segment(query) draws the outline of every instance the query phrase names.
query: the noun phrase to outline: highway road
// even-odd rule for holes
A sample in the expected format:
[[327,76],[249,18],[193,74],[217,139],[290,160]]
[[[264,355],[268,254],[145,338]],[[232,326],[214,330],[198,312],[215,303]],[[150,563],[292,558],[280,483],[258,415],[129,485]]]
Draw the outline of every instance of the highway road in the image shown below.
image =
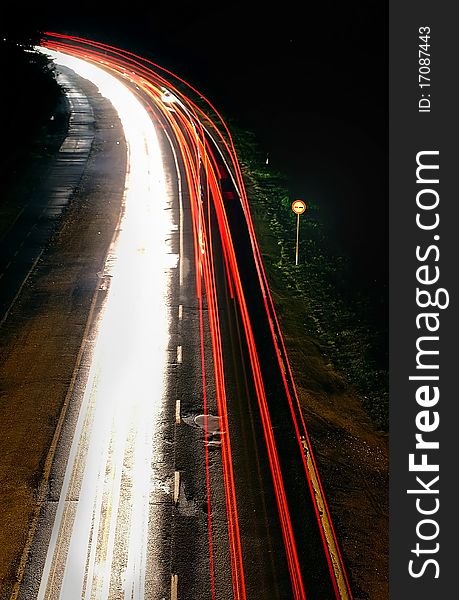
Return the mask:
[[122,125],[127,149],[126,183],[120,220],[101,274],[106,293],[103,302],[96,304],[82,350],[82,360],[71,390],[71,405],[46,478],[47,486],[17,597],[24,599],[226,599],[346,599],[352,596],[300,407],[255,237],[243,179],[229,132],[214,107],[206,106],[202,96],[170,73],[134,55],[87,40],[49,33],[43,45],[58,63],[91,81],[116,109]]

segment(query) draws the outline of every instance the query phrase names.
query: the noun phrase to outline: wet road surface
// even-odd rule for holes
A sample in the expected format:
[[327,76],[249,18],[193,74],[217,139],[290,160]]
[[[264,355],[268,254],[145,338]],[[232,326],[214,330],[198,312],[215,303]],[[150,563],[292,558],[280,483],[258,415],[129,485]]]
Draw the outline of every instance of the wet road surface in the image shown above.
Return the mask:
[[[194,147],[197,127],[169,121],[166,113],[155,116],[156,132],[145,109],[146,97],[136,85],[138,100],[118,82],[101,80],[96,84],[112,101],[120,117],[128,149],[126,185],[120,222],[100,276],[102,295],[94,304],[78,373],[72,387],[68,413],[48,477],[48,486],[19,594],[19,599],[162,598],[186,599],[305,598],[321,599],[350,597],[344,585],[339,591],[330,555],[334,551],[333,540],[327,542],[319,522],[326,517],[313,498],[321,490],[304,475],[307,464],[313,470],[285,395],[286,383],[281,354],[274,344],[273,316],[259,311],[265,300],[242,202],[237,202],[237,189],[217,193],[221,203],[212,204],[204,189],[217,186],[214,166],[201,175],[202,165],[181,154],[183,146]],[[196,144],[207,144],[213,161],[219,150],[207,133]],[[190,170],[197,168],[197,189],[190,183]],[[91,81],[99,78],[88,66]]]
[[49,169],[28,193],[29,197],[11,225],[0,240],[0,323],[5,320],[24,284],[40,258],[56,227],[62,214],[69,202],[82,177],[88,159],[95,133],[94,113],[86,95],[69,77],[63,69],[58,78],[59,83],[65,90],[69,105],[70,117],[67,135]]

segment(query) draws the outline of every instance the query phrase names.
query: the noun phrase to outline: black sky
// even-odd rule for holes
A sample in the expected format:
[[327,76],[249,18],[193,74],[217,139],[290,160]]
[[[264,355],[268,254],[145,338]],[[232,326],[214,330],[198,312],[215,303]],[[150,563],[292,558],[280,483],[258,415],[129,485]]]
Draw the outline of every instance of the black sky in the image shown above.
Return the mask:
[[387,5],[383,2],[332,3],[322,2],[277,2],[272,10],[264,3],[176,3],[171,0],[163,3],[150,2],[138,7],[130,3],[115,9],[95,4],[90,8],[77,4],[38,6],[16,17],[18,25],[31,24],[42,28],[76,34],[120,46],[140,53],[178,73],[208,96],[222,112],[243,126],[254,131],[263,149],[269,153],[271,164],[287,174],[291,197],[312,198],[321,206],[332,236],[353,258],[356,274],[364,279],[383,281],[386,275],[387,235]]

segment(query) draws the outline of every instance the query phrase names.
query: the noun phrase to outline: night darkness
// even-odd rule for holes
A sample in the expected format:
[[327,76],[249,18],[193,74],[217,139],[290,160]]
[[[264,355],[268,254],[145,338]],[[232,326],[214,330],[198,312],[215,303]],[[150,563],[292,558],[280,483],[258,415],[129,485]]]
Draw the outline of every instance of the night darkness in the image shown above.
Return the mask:
[[176,72],[203,92],[230,119],[255,133],[263,151],[269,152],[270,165],[286,174],[291,197],[312,198],[319,204],[334,243],[351,256],[356,277],[364,284],[385,283],[387,275],[387,8],[385,3],[304,3],[300,15],[298,3],[284,3],[271,10],[264,4],[208,4],[200,2],[182,5],[147,3],[135,10],[132,6],[114,15],[106,9],[91,10],[57,4],[53,10],[42,6],[15,23],[79,35],[117,45],[135,51]]
[[[312,445],[315,450],[356,600],[384,598],[387,592],[387,399],[388,331],[388,4],[371,1],[350,3],[277,2],[273,11],[267,3],[162,2],[88,8],[81,3],[34,4],[33,10],[18,4],[3,18],[4,146],[11,151],[2,175],[6,187],[28,169],[39,137],[40,160],[33,163],[30,197],[40,199],[40,187],[48,186],[47,157],[59,154],[62,138],[67,135],[67,109],[45,58],[38,54],[36,58],[15,44],[46,30],[95,40],[130,51],[174,72],[204,94],[235,129],[253,133],[263,159],[269,155],[269,168],[284,175],[290,199],[303,199],[319,207],[318,223],[311,223],[311,262],[293,267],[293,255],[276,271],[283,258],[281,236],[289,237],[288,227],[270,228],[278,215],[269,212],[274,205],[255,197],[257,210],[267,207],[267,217],[257,232],[266,233],[264,252],[275,299],[279,298],[280,325],[269,307],[242,205],[223,196],[216,205],[209,176],[209,200],[202,219],[198,208],[205,194],[187,189],[190,209],[183,222],[178,183],[171,184],[163,208],[178,208],[174,230],[160,230],[161,244],[192,266],[198,223],[200,241],[207,243],[196,267],[205,291],[203,303],[196,287],[184,285],[178,273],[158,301],[167,311],[167,348],[164,346],[164,408],[155,397],[155,428],[151,456],[131,444],[143,444],[150,431],[122,426],[105,410],[123,411],[142,402],[138,399],[137,372],[128,366],[144,367],[145,405],[152,412],[154,359],[149,349],[157,330],[154,304],[134,277],[156,286],[157,256],[136,240],[135,253],[146,270],[122,280],[127,303],[111,312],[100,309],[101,321],[92,316],[101,306],[111,306],[111,254],[101,271],[114,230],[118,237],[124,226],[117,226],[125,186],[135,191],[134,206],[138,205],[142,189],[129,184],[126,174],[136,162],[128,152],[115,110],[83,79],[69,88],[89,101],[85,118],[92,135],[81,173],[69,193],[65,225],[38,247],[36,275],[8,322],[3,365],[7,486],[0,486],[0,500],[5,498],[23,519],[24,529],[31,522],[23,505],[10,490],[28,489],[23,481],[38,481],[38,456],[44,457],[55,434],[55,423],[64,423],[53,467],[40,486],[47,493],[30,556],[44,554],[48,526],[50,538],[56,511],[54,506],[60,484],[62,507],[69,492],[59,478],[73,482],[78,478],[64,448],[73,434],[85,373],[96,373],[88,399],[87,415],[100,415],[101,433],[93,416],[84,416],[84,423],[94,420],[94,442],[83,426],[74,465],[99,475],[91,490],[110,496],[108,478],[120,472],[119,493],[102,505],[101,520],[114,534],[93,536],[95,513],[87,520],[88,558],[99,552],[93,538],[106,553],[100,564],[108,565],[108,575],[124,586],[129,577],[115,568],[131,552],[131,535],[114,547],[118,530],[130,526],[121,504],[124,484],[128,501],[138,489],[146,489],[145,516],[152,502],[159,506],[157,525],[147,518],[140,520],[154,534],[139,543],[139,560],[157,544],[146,574],[160,586],[172,586],[180,573],[181,588],[197,599],[208,588],[207,539],[224,540],[216,554],[217,587],[235,586],[237,561],[231,554],[231,572],[223,559],[228,545],[237,549],[236,500],[247,551],[247,574],[253,570],[257,577],[246,576],[254,591],[248,597],[271,598],[270,589],[289,592],[307,573],[308,597],[331,598],[335,564],[342,562],[324,537],[328,516],[321,490],[312,482]],[[223,423],[238,442],[234,444],[234,471],[238,480],[229,482],[210,445],[226,447]],[[118,317],[112,328],[118,332],[109,350],[105,375],[99,366],[99,339],[93,330],[108,331],[104,313]],[[46,555],[53,572],[73,582],[71,555],[65,543]],[[143,482],[149,480],[143,470],[147,459],[155,469],[155,481],[172,488],[167,502],[162,502],[162,485],[151,492]],[[137,142],[148,160],[151,156],[146,127],[128,139],[129,126],[124,129],[127,146],[135,148]],[[222,430],[200,432],[195,416],[223,415]],[[11,458],[26,440],[33,440],[23,457],[30,456],[30,469],[17,469]],[[32,565],[21,585],[27,598],[43,567]],[[129,315],[137,313],[133,297],[145,309],[145,323],[151,323],[151,330],[143,327],[140,314],[131,328]],[[288,351],[299,392],[298,403],[292,401],[293,377],[284,367]],[[160,178],[149,163],[140,162],[138,178]],[[45,211],[24,212],[27,227],[35,228]],[[90,506],[100,506],[82,487],[68,488]],[[62,536],[81,549],[66,521],[62,525]],[[230,235],[224,235],[218,211],[223,202]],[[104,539],[113,539],[113,578]],[[39,57],[42,83],[28,76]],[[81,585],[89,579],[89,562],[81,561]],[[11,262],[10,272],[22,284],[28,279]],[[296,412],[312,431],[310,449],[307,431],[298,427]],[[99,448],[121,462],[101,463]],[[4,206],[22,210],[20,193]],[[280,213],[285,205],[282,190],[273,198]],[[225,485],[214,492],[210,477],[219,477]],[[192,125],[187,125],[182,146],[190,145]],[[13,522],[20,549],[26,536]],[[123,526],[112,508],[119,497]],[[136,327],[148,343],[135,345]],[[214,493],[228,516],[212,505]],[[192,173],[184,157],[180,173]],[[137,115],[132,104],[127,111],[127,121]],[[157,189],[147,181],[146,199]],[[286,349],[278,341],[285,326]],[[24,423],[15,417],[19,401]],[[42,437],[29,434],[42,426]],[[220,170],[222,192],[227,176]],[[298,539],[298,558],[291,546]],[[147,240],[154,228],[148,220]],[[10,536],[13,526],[0,528]],[[265,585],[265,595],[259,592],[260,581]]]

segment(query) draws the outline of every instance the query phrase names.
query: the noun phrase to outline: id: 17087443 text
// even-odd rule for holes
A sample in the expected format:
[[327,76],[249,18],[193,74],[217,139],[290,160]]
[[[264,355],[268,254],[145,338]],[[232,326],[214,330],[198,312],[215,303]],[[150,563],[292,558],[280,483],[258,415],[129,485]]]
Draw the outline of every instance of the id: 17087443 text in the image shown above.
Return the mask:
[[431,99],[430,88],[431,84],[430,75],[431,71],[430,38],[430,27],[425,26],[418,29],[418,84],[420,92],[420,97],[418,101],[418,112],[423,113],[429,113],[431,109]]

